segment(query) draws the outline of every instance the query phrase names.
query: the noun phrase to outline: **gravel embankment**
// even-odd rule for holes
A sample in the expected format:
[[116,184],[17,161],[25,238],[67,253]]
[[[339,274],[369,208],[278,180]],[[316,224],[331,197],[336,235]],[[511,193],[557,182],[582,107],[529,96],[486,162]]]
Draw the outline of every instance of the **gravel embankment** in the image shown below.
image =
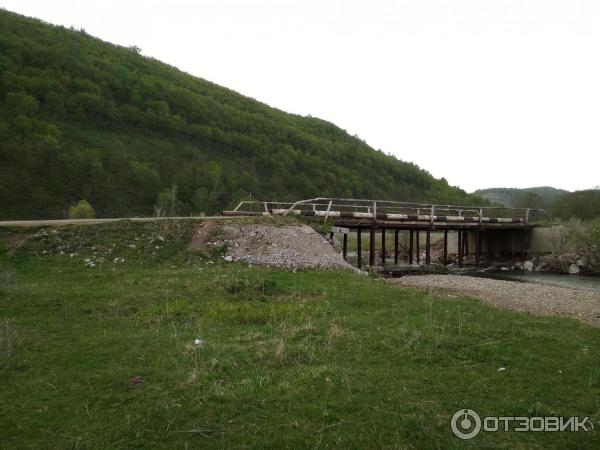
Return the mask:
[[544,285],[533,283],[525,283],[455,275],[424,275],[420,276],[406,276],[388,281],[399,286],[443,291],[478,298],[489,304],[500,307],[540,315],[557,315],[575,318],[600,327],[600,293],[591,291]]
[[221,231],[222,237],[227,244],[227,259],[255,264],[291,269],[302,268],[341,268],[355,270],[352,266],[345,261],[322,236],[317,233],[309,226],[286,226],[280,227],[264,225],[241,224],[239,225],[224,225]]

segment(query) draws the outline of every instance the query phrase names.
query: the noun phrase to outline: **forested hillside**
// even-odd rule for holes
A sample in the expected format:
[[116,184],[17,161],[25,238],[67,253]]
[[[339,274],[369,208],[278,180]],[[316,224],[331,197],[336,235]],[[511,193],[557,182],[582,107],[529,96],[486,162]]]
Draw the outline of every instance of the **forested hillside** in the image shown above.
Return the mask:
[[474,195],[480,196],[489,201],[509,207],[535,208],[544,209],[553,217],[563,219],[577,218],[584,219],[600,218],[600,190],[593,189],[572,192],[547,186],[520,189],[514,188],[496,188],[484,189],[475,191]]
[[212,213],[241,198],[291,200],[319,195],[467,203],[480,201],[415,166],[375,150],[334,125],[319,119],[288,114],[139,54],[139,49],[119,47],[91,37],[82,30],[66,29],[0,10],[0,218],[62,218],[70,206],[82,198],[88,200],[100,216],[152,215],[155,204],[173,196],[170,190],[176,185],[178,214]]
[[508,207],[535,207],[544,209],[548,207],[563,195],[568,193],[568,191],[547,186],[542,187],[522,188],[493,188],[477,190],[474,194],[482,197],[494,203],[498,203]]

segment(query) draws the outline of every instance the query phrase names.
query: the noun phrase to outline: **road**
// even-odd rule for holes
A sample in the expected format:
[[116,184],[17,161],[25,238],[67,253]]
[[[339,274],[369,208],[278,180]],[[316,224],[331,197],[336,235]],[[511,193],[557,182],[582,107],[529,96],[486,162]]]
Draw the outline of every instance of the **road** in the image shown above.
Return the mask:
[[180,220],[199,220],[220,219],[224,216],[199,216],[197,217],[164,217],[160,218],[152,217],[116,218],[80,219],[45,220],[28,220],[6,221],[0,221],[0,227],[30,227],[49,226],[72,225],[88,225],[115,222],[126,220],[137,222],[149,222],[159,220],[171,220],[175,219]]

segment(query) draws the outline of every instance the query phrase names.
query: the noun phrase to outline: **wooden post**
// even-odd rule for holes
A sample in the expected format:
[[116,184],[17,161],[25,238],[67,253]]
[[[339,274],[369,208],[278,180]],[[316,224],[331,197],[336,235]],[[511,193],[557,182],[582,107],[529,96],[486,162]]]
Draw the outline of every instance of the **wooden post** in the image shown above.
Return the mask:
[[357,267],[361,269],[362,263],[362,253],[361,232],[362,232],[361,228],[358,228],[357,231]]
[[446,228],[444,231],[444,239],[443,258],[443,265],[445,266],[447,265],[448,249],[448,231]]
[[468,230],[464,230],[463,234],[464,252],[464,256],[469,256],[469,235]]
[[369,266],[373,267],[375,264],[375,259],[376,233],[376,229],[375,225],[372,225],[370,229],[370,237],[369,258]]
[[463,232],[462,230],[458,230],[458,266],[462,268],[463,256]]
[[414,233],[412,229],[410,230],[409,243],[409,251],[408,260],[409,264],[413,265],[413,241]]
[[521,262],[523,265],[525,262],[525,230],[520,230],[519,235],[520,252]]
[[343,259],[346,260],[347,258],[347,251],[348,235],[349,234],[345,233],[343,235]]
[[430,231],[431,230],[427,229],[426,234],[426,262],[425,260],[426,265],[430,265],[430,248],[431,240]]
[[416,261],[418,265],[420,262],[420,232],[417,228],[416,233]]
[[476,267],[479,266],[480,257],[481,251],[481,232],[479,228],[476,231],[475,242],[476,250],[475,248],[476,257],[475,264],[476,262]]
[[397,229],[395,230],[394,245],[394,264],[397,265],[399,256],[398,254],[399,248],[399,230]]
[[332,232],[330,232],[329,238],[332,243],[333,243],[334,233]]
[[381,246],[381,256],[382,266],[386,265],[385,264],[386,256],[386,242],[385,229],[386,228],[382,227],[381,232],[381,241],[382,239]]

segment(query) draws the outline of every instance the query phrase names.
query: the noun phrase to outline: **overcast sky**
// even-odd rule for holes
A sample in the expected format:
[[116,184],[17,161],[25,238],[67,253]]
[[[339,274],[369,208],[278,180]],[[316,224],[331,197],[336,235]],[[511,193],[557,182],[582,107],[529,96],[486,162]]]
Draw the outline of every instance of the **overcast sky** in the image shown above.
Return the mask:
[[172,0],[168,1],[0,0],[4,8],[53,23],[81,28],[96,37],[125,46],[136,45],[147,55],[286,111],[323,118],[364,139],[368,144],[419,166],[467,190],[490,187],[523,187],[549,185],[571,190],[590,188],[600,183],[600,0],[297,0]]

